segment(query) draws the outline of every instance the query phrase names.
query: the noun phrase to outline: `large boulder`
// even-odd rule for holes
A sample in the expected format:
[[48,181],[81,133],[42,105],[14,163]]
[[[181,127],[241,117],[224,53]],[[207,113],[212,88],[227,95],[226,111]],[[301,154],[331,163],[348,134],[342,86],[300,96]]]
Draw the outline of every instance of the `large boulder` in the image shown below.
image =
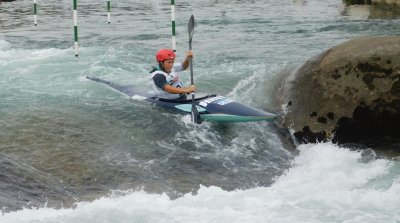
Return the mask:
[[385,143],[400,143],[400,37],[362,37],[348,41],[330,49],[311,59],[290,75],[283,81],[281,91],[282,101],[284,105],[282,117],[280,123],[284,126],[290,128],[298,142],[303,143],[330,140],[340,143],[360,143],[366,145],[379,145]]

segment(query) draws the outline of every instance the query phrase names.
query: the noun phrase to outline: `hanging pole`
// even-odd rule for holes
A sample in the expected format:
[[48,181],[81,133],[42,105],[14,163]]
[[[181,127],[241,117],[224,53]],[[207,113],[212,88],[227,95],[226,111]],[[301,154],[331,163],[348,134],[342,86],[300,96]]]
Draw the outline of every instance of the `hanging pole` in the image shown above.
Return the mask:
[[176,35],[175,30],[175,0],[171,0],[171,12],[172,28],[172,49],[175,53],[176,51],[176,40],[175,33]]
[[108,24],[110,24],[111,20],[110,9],[111,11],[110,0],[107,0],[107,5],[108,11],[107,16],[108,14]]
[[75,53],[75,57],[78,57],[78,34],[77,17],[77,0],[73,0],[73,10],[74,8],[73,12],[74,28],[74,43]]
[[37,5],[36,0],[33,0],[34,6],[33,4],[34,18],[34,25],[37,26]]

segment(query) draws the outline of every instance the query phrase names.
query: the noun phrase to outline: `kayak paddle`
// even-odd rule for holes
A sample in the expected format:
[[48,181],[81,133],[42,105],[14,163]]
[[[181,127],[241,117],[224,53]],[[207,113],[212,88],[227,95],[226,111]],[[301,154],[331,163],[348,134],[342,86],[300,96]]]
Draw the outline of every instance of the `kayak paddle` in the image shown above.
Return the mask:
[[[195,93],[193,92],[191,93],[192,97],[192,101],[191,120],[193,122],[199,124],[201,123],[201,119],[198,111],[195,104]],[[191,16],[188,23],[189,44],[189,50],[192,50],[192,38],[194,31],[194,17],[192,14]],[[189,58],[190,65],[191,83],[191,85],[194,85],[193,72],[193,64],[192,57]]]

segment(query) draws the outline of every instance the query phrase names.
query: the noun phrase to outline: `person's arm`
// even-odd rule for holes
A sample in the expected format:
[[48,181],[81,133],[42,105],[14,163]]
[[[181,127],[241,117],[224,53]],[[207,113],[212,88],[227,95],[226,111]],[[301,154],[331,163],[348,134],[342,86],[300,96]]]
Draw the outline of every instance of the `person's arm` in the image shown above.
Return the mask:
[[153,78],[153,80],[156,86],[168,92],[168,93],[177,94],[182,94],[186,93],[195,92],[196,90],[195,84],[188,87],[182,88],[180,88],[174,87],[167,83],[166,80],[165,76],[161,74],[156,74]]
[[168,84],[166,84],[163,89],[168,92],[174,94],[181,94],[194,92],[196,91],[196,87],[195,85],[187,86],[189,87],[180,88],[174,87]]
[[193,58],[193,54],[192,50],[189,50],[187,53],[186,57],[184,61],[182,63],[183,70],[185,70],[189,67],[190,63],[190,62],[189,58]]

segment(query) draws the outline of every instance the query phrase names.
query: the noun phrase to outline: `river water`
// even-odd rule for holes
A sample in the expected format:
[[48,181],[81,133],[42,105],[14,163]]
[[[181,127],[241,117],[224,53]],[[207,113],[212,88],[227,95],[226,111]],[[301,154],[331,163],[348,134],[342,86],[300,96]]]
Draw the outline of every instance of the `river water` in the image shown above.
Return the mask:
[[[0,222],[204,222],[400,222],[400,161],[396,154],[381,154],[369,149],[359,150],[326,143],[303,145],[292,148],[273,125],[265,122],[225,124],[205,123],[198,125],[190,123],[190,117],[165,110],[147,103],[133,100],[103,85],[87,80],[84,76],[91,75],[119,83],[136,85],[145,88],[153,87],[148,72],[154,62],[154,55],[158,49],[171,46],[171,28],[170,1],[152,0],[148,1],[128,0],[112,1],[111,24],[107,23],[106,2],[91,0],[78,2],[79,57],[74,57],[73,38],[72,2],[63,0],[38,0],[38,26],[33,26],[32,1],[1,2],[0,7],[0,204],[2,211]],[[291,1],[271,0],[245,1],[221,0],[192,1],[176,1],[176,28],[178,61],[182,60],[188,48],[187,22],[191,14],[195,15],[196,25],[193,40],[195,82],[199,91],[216,93],[255,107],[278,112],[281,106],[276,99],[280,82],[284,77],[311,57],[333,46],[355,37],[367,35],[400,35],[399,16],[365,6],[345,7],[340,0],[295,0]],[[189,83],[189,71],[180,74],[184,82]]]

